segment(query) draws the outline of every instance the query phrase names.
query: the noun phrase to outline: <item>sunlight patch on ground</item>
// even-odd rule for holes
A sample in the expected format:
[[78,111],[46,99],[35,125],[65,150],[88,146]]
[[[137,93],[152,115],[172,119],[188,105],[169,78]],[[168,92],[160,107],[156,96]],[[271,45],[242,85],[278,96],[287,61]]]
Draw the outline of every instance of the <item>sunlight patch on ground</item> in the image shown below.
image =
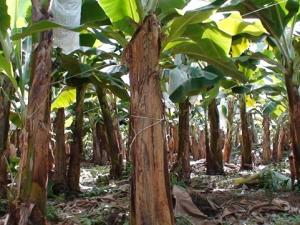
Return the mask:
[[99,178],[100,177],[107,177],[109,174],[109,167],[107,166],[95,166],[97,167],[87,168],[81,168],[80,185],[80,189],[84,192],[92,190],[94,186],[96,186],[97,181]]

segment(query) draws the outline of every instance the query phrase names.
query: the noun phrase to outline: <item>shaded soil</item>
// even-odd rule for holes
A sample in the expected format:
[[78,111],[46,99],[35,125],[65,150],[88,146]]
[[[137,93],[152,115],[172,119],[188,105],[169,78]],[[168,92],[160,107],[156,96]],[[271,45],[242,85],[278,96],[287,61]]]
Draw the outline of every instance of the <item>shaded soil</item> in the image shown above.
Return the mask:
[[[198,225],[210,224],[239,225],[271,224],[278,225],[300,225],[300,193],[289,191],[275,191],[269,188],[271,185],[259,184],[260,180],[249,184],[235,185],[233,181],[237,178],[249,176],[261,172],[264,168],[257,168],[251,172],[240,172],[238,167],[234,165],[226,165],[225,169],[227,176],[209,176],[205,175],[205,161],[199,161],[192,164],[192,170],[193,172],[191,182],[188,186],[181,182],[174,179],[174,175],[171,176],[172,184],[179,187],[190,195],[192,201],[184,206],[180,215],[177,215],[177,220],[176,224],[183,225],[193,224]],[[124,175],[123,179],[117,181],[109,180],[108,175],[109,171],[109,167],[95,167],[91,165],[86,165],[81,171],[81,187],[82,193],[77,196],[72,196],[56,195],[50,191],[50,197],[48,203],[48,215],[49,225],[57,224],[62,225],[118,225],[129,224],[129,184],[128,173]],[[193,206],[203,215],[202,219],[193,220],[193,215],[189,213],[194,210]],[[279,167],[270,167],[271,171],[280,171],[284,174],[286,170],[285,163]],[[0,205],[0,211],[5,212],[6,203],[2,201]]]

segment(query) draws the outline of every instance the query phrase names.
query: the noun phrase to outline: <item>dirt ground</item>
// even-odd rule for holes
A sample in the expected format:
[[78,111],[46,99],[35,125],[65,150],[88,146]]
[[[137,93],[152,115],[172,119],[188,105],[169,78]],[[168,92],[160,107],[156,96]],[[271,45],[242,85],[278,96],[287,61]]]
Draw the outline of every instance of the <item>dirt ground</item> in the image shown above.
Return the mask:
[[[237,166],[233,165],[225,165],[226,176],[209,176],[205,175],[205,161],[202,160],[192,163],[193,172],[191,182],[188,186],[176,180],[176,175],[171,175],[171,182],[173,186],[172,193],[176,203],[174,208],[174,212],[176,217],[176,224],[183,225],[195,224],[196,225],[212,225],[216,224],[229,225],[254,225],[258,224],[271,225],[300,225],[300,192],[287,189],[285,190],[275,190],[277,184],[271,184],[261,179],[255,179],[247,183],[237,185],[237,180],[240,181],[248,177],[255,177],[263,171],[279,171],[278,173],[288,178],[286,171],[285,164],[276,167],[264,168],[257,168],[251,172],[240,172]],[[109,167],[95,167],[87,164],[81,171],[81,186],[82,192],[79,196],[73,197],[66,197],[62,195],[54,195],[50,190],[48,205],[48,215],[49,225],[57,224],[62,225],[123,225],[129,224],[128,220],[129,216],[129,181],[128,174],[124,174],[124,179],[113,181],[108,179]],[[3,222],[5,217],[1,217]]]

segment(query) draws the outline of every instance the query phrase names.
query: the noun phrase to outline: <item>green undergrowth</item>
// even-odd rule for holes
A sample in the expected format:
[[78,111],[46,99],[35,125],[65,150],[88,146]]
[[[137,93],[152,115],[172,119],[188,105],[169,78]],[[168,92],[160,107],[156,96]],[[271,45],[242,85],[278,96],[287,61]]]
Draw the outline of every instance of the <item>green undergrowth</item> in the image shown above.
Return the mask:
[[0,199],[0,217],[2,217],[7,211],[8,205],[7,200]]
[[[241,222],[240,224],[249,225],[258,225],[262,224],[269,225],[299,225],[300,223],[300,215],[293,215],[286,213],[275,213],[266,218],[264,218],[264,222],[262,221],[258,221],[254,218],[253,217]],[[236,225],[236,222],[224,221],[223,225]]]
[[272,217],[272,221],[274,225],[299,225],[300,223],[300,215],[292,215],[285,213],[282,213],[278,214],[274,214]]
[[175,218],[176,220],[176,225],[193,225],[193,224],[188,217],[184,216],[180,216]]
[[181,179],[179,177],[176,173],[171,172],[170,175],[170,184],[172,188],[174,185],[183,187],[184,188],[188,187],[187,186],[187,184]]
[[48,204],[47,209],[47,215],[46,215],[48,220],[54,222],[58,222],[59,220],[59,208],[58,210],[55,206],[51,205]]

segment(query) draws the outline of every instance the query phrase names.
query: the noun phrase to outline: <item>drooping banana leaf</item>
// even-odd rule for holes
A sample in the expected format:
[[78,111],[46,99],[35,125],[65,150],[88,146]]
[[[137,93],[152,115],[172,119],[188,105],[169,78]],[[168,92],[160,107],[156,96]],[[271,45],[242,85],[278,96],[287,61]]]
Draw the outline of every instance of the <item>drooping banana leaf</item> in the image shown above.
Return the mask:
[[51,105],[51,111],[58,110],[56,109],[62,108],[66,108],[70,106],[71,105],[76,102],[76,88],[72,87],[64,87],[56,98]]
[[185,100],[189,96],[193,96],[205,91],[216,84],[222,79],[224,78],[224,75],[211,67],[207,67],[207,68],[203,70],[197,67],[190,67],[185,71],[179,69],[181,68],[176,68],[171,70],[169,74],[169,98],[174,102],[181,102]]
[[143,18],[142,19],[141,5],[135,0],[113,0],[115,1],[107,0],[98,0],[99,3],[101,7],[109,18],[113,25],[115,26],[119,29],[132,35],[137,27],[136,24],[140,22]]

